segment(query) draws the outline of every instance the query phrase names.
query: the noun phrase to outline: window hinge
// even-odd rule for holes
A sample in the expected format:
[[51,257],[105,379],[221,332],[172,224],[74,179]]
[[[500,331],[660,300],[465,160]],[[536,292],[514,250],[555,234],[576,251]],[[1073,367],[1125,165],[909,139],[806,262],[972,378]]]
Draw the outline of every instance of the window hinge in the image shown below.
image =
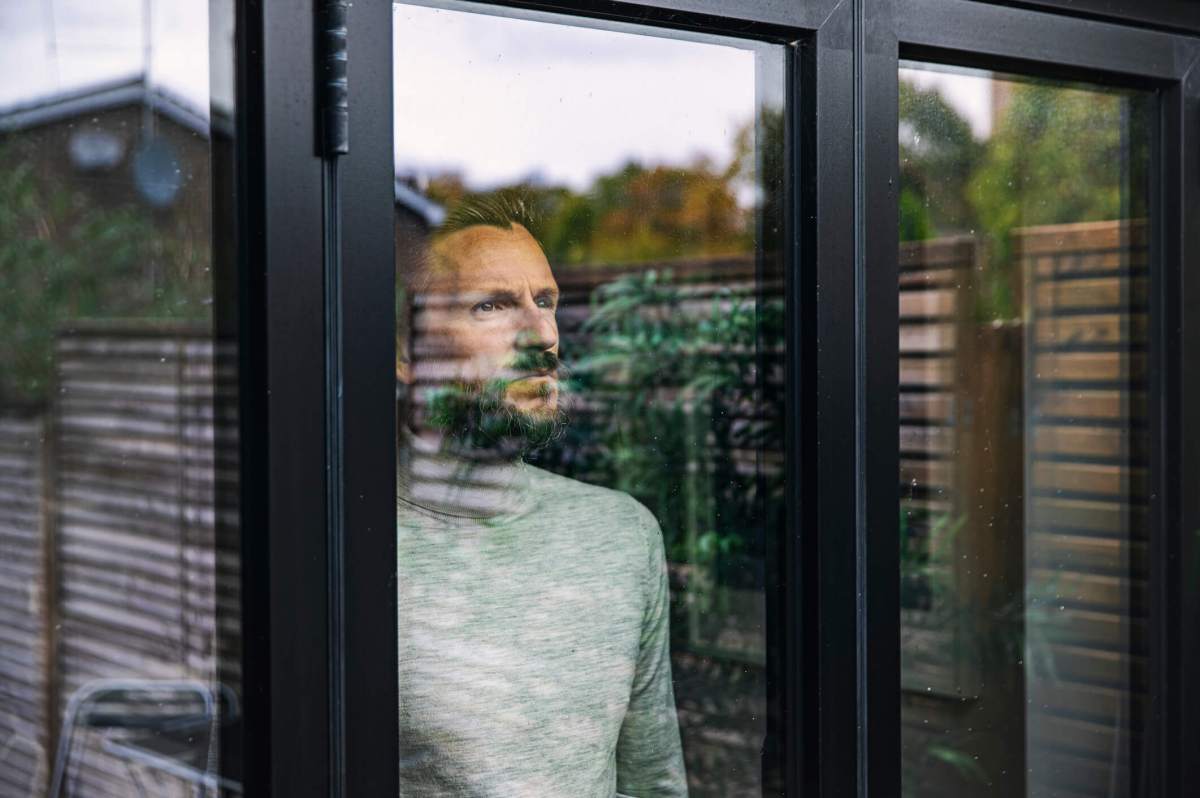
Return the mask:
[[347,68],[348,60],[347,37],[347,18],[349,3],[345,0],[319,0],[318,24],[320,48],[318,55],[319,72],[318,91],[320,129],[319,137],[322,154],[327,157],[348,153],[348,91]]

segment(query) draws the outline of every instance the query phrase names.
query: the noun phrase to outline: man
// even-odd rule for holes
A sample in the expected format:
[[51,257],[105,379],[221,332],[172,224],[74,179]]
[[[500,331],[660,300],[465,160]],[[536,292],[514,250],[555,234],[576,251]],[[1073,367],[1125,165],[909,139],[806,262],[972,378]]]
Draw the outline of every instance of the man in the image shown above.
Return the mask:
[[661,531],[648,510],[624,494],[558,476],[523,463],[522,454],[550,441],[563,429],[556,315],[558,288],[546,257],[531,233],[527,204],[516,196],[460,205],[401,277],[413,307],[411,328],[399,346],[398,376],[407,389],[409,407],[400,446],[398,493],[401,783],[404,796],[546,796],[580,798],[684,796],[687,792],[671,683],[668,630],[669,601]]

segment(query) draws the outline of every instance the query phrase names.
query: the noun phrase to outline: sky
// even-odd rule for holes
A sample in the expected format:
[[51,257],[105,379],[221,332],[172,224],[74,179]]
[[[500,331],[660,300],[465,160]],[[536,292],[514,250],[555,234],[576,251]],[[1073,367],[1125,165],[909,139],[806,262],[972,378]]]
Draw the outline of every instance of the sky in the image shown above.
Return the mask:
[[924,89],[935,88],[954,110],[968,122],[975,137],[982,141],[990,137],[992,126],[992,102],[991,87],[992,73],[980,70],[932,65],[923,65],[917,70],[914,63],[907,61],[900,71],[900,79]]
[[400,4],[394,8],[396,162],[400,171],[460,170],[471,185],[483,187],[536,175],[548,182],[582,188],[598,173],[611,171],[630,160],[685,165],[702,153],[723,167],[730,160],[735,130],[753,116],[755,104],[755,56],[752,50],[723,44],[580,27]]
[[[228,106],[232,93],[232,0],[3,0],[0,4],[0,38],[5,44],[0,50],[0,109],[63,91],[141,74],[148,62],[151,81],[188,101],[200,112],[207,113],[211,87],[218,103]],[[210,77],[209,31],[218,57],[212,58],[213,73]],[[151,47],[147,51],[143,20],[149,19]]]
[[[457,169],[478,188],[530,177],[579,188],[630,160],[683,165],[702,153],[722,167],[729,160],[734,131],[752,116],[755,99],[755,52],[728,39],[670,38],[609,29],[589,28],[399,3],[394,7],[395,157],[400,173]],[[140,74],[148,62],[151,81],[207,113],[210,90],[219,104],[229,105],[232,94],[232,0],[1,0],[0,11],[0,110],[61,91]],[[990,99],[977,74],[908,70],[904,76],[924,86],[936,86],[982,139],[991,129]],[[143,26],[148,14],[152,46],[147,49]]]

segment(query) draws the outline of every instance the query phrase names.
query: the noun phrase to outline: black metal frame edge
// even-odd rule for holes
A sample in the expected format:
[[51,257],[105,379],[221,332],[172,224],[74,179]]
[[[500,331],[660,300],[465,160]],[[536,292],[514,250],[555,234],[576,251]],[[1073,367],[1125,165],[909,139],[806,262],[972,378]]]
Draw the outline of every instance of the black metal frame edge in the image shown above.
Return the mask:
[[[1179,226],[1173,232],[1180,237],[1179,278],[1183,283],[1177,295],[1178,326],[1165,331],[1165,336],[1178,348],[1171,350],[1171,367],[1181,384],[1169,387],[1168,394],[1176,404],[1167,408],[1168,425],[1163,438],[1177,448],[1167,465],[1178,461],[1176,492],[1165,499],[1179,516],[1175,528],[1179,533],[1177,556],[1180,570],[1171,579],[1179,585],[1178,613],[1170,613],[1170,604],[1164,606],[1164,615],[1174,620],[1178,649],[1171,685],[1179,701],[1166,696],[1176,714],[1167,729],[1180,735],[1173,748],[1174,766],[1168,770],[1176,794],[1182,794],[1185,767],[1200,750],[1200,683],[1183,677],[1200,673],[1200,562],[1200,474],[1200,369],[1195,368],[1200,354],[1200,226],[1194,222],[1196,210],[1200,205],[1200,71],[1198,55],[1179,85],[1179,114],[1182,125],[1178,141],[1183,164],[1179,171],[1180,179]],[[1163,286],[1167,297],[1172,286]]]
[[[801,527],[798,479],[792,479],[787,488],[785,528],[774,546],[774,561],[767,562],[766,642],[767,733],[762,755],[762,781],[764,794],[789,795],[788,785],[800,784],[804,767],[789,752],[799,750],[794,719],[800,717],[801,703],[798,687],[803,683],[799,668],[787,668],[784,663],[799,663],[799,641],[796,635],[775,635],[774,629],[796,628],[803,623],[801,591],[806,582],[800,573],[802,544],[796,531]],[[806,295],[798,273],[800,237],[798,208],[808,206],[799,180],[787,186],[781,223],[785,248],[783,270],[789,324],[786,343],[789,366],[800,358],[797,347],[806,339],[797,316]],[[793,99],[804,92],[805,78],[811,73],[800,44],[789,46],[786,58],[784,174],[795,174],[795,164],[803,157],[799,115]],[[784,397],[785,414],[787,473],[794,475],[808,470],[800,460],[800,441],[808,438],[798,422],[803,418],[799,398],[799,374],[796,368],[787,369]]]
[[605,19],[694,30],[711,33],[748,37],[784,43],[794,41],[803,31],[816,31],[844,0],[670,0],[510,0],[471,0],[488,6],[522,8],[588,18]]
[[[856,64],[861,54],[861,6],[847,1],[839,5],[817,31],[814,43],[815,81],[803,118],[813,143],[802,150],[813,164],[797,164],[801,174],[814,167],[814,206],[801,212],[811,223],[812,246],[803,246],[800,275],[812,274],[805,283],[799,319],[810,340],[799,342],[799,351],[812,359],[800,363],[801,401],[807,412],[800,425],[812,425],[809,439],[800,443],[803,462],[812,462],[812,474],[797,474],[803,481],[797,501],[810,508],[800,530],[809,562],[800,565],[815,585],[806,590],[808,627],[800,630],[804,667],[801,694],[808,703],[801,721],[806,732],[804,784],[794,795],[814,794],[827,798],[861,795],[866,741],[875,730],[862,727],[870,686],[860,685],[860,618],[866,597],[858,588],[864,576],[860,533],[858,409],[860,378],[857,344],[858,280],[856,275],[858,204],[855,163],[859,153],[853,132],[857,115]],[[812,321],[803,320],[806,307]]]
[[248,0],[237,9],[237,74],[239,433],[244,716],[243,789],[249,795],[324,796],[329,782],[329,743],[326,581],[323,326],[323,278],[322,171],[310,137],[314,106],[311,7],[303,0]]
[[[1200,352],[1200,283],[1194,263],[1200,258],[1200,227],[1187,219],[1200,204],[1200,159],[1191,154],[1200,142],[1200,41],[1181,35],[1020,8],[984,5],[976,0],[893,0],[899,56],[1000,70],[1031,71],[1053,77],[1084,78],[1159,91],[1160,109],[1156,149],[1158,173],[1151,189],[1153,208],[1152,248],[1160,268],[1152,276],[1151,304],[1149,428],[1155,432],[1151,445],[1150,710],[1144,790],[1146,796],[1170,796],[1183,794],[1183,763],[1200,748],[1200,688],[1183,677],[1200,669],[1200,513],[1200,474],[1200,372],[1187,366]],[[894,117],[883,133],[896,137]],[[887,170],[888,180],[897,179],[896,163]],[[882,173],[870,181],[881,192]]]
[[1156,225],[1154,245],[1164,263],[1174,264],[1151,285],[1152,340],[1150,427],[1156,433],[1150,453],[1154,478],[1151,489],[1151,581],[1152,622],[1150,632],[1152,650],[1160,654],[1150,665],[1152,717],[1156,720],[1147,749],[1157,754],[1150,795],[1183,795],[1185,764],[1200,748],[1200,687],[1184,676],[1200,672],[1200,518],[1200,422],[1200,375],[1194,365],[1200,355],[1200,271],[1196,266],[1200,253],[1200,226],[1187,222],[1200,204],[1200,159],[1193,153],[1200,140],[1200,47],[1195,47],[1191,63],[1176,82],[1161,91],[1160,124],[1156,143],[1162,175],[1152,199],[1163,212],[1164,223]]
[[781,670],[769,683],[778,686],[779,696],[767,693],[782,713],[783,727],[779,756],[784,796],[817,795],[820,761],[815,741],[819,739],[819,693],[804,688],[818,683],[820,665],[818,600],[820,583],[815,531],[818,523],[817,503],[809,501],[803,485],[814,484],[819,471],[816,447],[806,444],[816,440],[817,306],[815,301],[817,244],[818,188],[816,118],[818,79],[817,35],[813,35],[793,45],[787,96],[789,122],[787,172],[793,181],[785,214],[785,237],[792,254],[786,264],[788,351],[786,411],[791,422],[787,428],[788,472],[791,476],[787,497],[788,507],[786,536],[779,554],[785,576],[775,598],[782,606],[778,616],[783,633],[779,636],[783,650],[773,658],[773,666]]
[[894,0],[895,31],[903,56],[939,60],[950,58],[960,65],[1027,70],[1034,69],[1049,76],[1070,78],[1073,74],[1102,73],[1108,80],[1119,81],[1122,76],[1138,82],[1176,80],[1187,65],[1189,45],[1185,37],[1098,21],[1009,7],[988,5],[974,0]]
[[[1180,736],[1172,748],[1174,763],[1169,769],[1171,794],[1182,794],[1185,768],[1200,749],[1200,684],[1192,676],[1200,672],[1200,566],[1200,452],[1200,370],[1195,367],[1200,358],[1200,225],[1195,222],[1196,209],[1200,208],[1200,82],[1200,55],[1196,56],[1178,88],[1180,128],[1178,139],[1181,160],[1178,227],[1172,232],[1180,238],[1179,275],[1182,285],[1176,296],[1177,325],[1164,331],[1167,341],[1172,342],[1170,367],[1180,384],[1169,384],[1167,394],[1175,404],[1166,408],[1167,425],[1162,438],[1175,448],[1165,467],[1177,462],[1175,489],[1164,498],[1179,516],[1172,527],[1178,531],[1177,568],[1170,581],[1178,585],[1178,612],[1171,612],[1172,604],[1163,604],[1163,615],[1173,621],[1179,659],[1170,663],[1173,670],[1169,686],[1173,691],[1166,698],[1174,715],[1167,730]],[[1174,286],[1164,285],[1162,291],[1168,298]]]
[[338,159],[341,178],[341,286],[344,305],[342,367],[345,569],[343,583],[345,698],[345,794],[349,796],[393,796],[399,794],[397,568],[395,522],[395,461],[396,457],[394,247],[392,8],[391,0],[359,0],[351,6],[348,17],[350,138],[349,152]]
[[348,571],[345,556],[346,534],[344,502],[345,479],[344,471],[343,335],[341,182],[338,156],[331,154],[323,159],[324,302],[323,313],[325,394],[324,401],[324,426],[327,592],[329,739],[330,798],[344,798],[346,791],[346,731],[347,713],[345,704],[347,659],[345,596]]
[[347,786],[347,678],[346,597],[347,588],[344,459],[345,421],[343,396],[344,360],[343,325],[343,276],[341,156],[349,151],[347,12],[350,4],[344,0],[321,0],[314,4],[314,152],[322,158],[323,264],[323,321],[325,393],[324,402],[325,463],[327,642],[328,661],[329,767],[329,798],[345,798]]
[[1200,6],[1185,0],[1175,0],[1136,4],[1120,0],[974,0],[976,1],[1078,16],[1124,24],[1153,27],[1168,31],[1200,33]]
[[268,465],[266,424],[267,412],[265,378],[267,362],[265,302],[265,243],[262,236],[266,203],[265,174],[262,158],[263,121],[262,12],[255,2],[238,5],[235,26],[236,67],[234,145],[238,206],[236,211],[237,247],[235,282],[237,359],[239,472],[237,506],[239,518],[242,685],[242,752],[228,752],[230,741],[222,736],[222,767],[231,760],[242,759],[241,782],[246,793],[269,795],[272,748],[270,735],[261,731],[271,726],[269,622],[270,590],[265,578],[269,565],[269,548],[263,536],[249,534],[249,530],[266,530],[269,517],[266,478]]
[[[239,180],[248,176],[240,167],[238,147],[243,139],[236,134],[244,118],[233,119],[238,108],[212,108],[210,103],[210,119],[224,118],[223,123],[210,129],[212,232],[211,236],[213,305],[211,333],[214,344],[214,369],[212,415],[219,425],[239,417],[239,337],[241,297],[248,281],[241,281],[240,257],[239,200],[244,189]],[[214,540],[217,550],[242,556],[242,545],[239,489],[242,482],[241,437],[239,433],[236,452],[218,452],[212,467],[214,510]],[[217,742],[219,775],[233,783],[243,782],[243,738],[244,716],[223,717]],[[215,645],[216,679],[229,687],[238,682],[237,673],[242,671],[245,642],[229,634],[217,634]],[[240,601],[216,606],[216,629],[243,629]],[[236,98],[245,97],[244,71],[236,68],[243,48],[237,43],[232,54],[217,55],[220,48],[209,42],[210,61],[232,55],[234,61]],[[217,462],[233,454],[234,463],[232,485],[224,480]],[[238,43],[246,30],[236,16],[235,33]],[[241,693],[243,704],[250,696],[243,683]],[[239,581],[238,597],[244,593]]]
[[871,16],[863,21],[860,59],[862,80],[858,124],[861,204],[858,231],[860,238],[859,336],[860,444],[861,535],[865,600],[860,656],[864,657],[864,679],[867,692],[864,718],[868,728],[861,795],[884,796],[901,794],[901,710],[899,513],[899,426],[898,177],[898,44],[891,0],[871,3]]

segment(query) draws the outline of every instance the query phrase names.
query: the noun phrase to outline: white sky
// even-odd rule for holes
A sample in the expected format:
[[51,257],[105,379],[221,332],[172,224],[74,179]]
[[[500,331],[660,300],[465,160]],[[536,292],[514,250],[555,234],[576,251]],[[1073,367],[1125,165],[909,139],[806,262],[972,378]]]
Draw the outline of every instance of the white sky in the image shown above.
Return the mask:
[[[597,173],[611,170],[633,157],[649,163],[686,163],[702,152],[721,165],[729,159],[732,134],[753,113],[755,72],[753,51],[723,44],[562,25],[398,4],[394,8],[396,161],[399,170],[460,169],[473,184],[484,185],[539,175],[545,180],[582,187]],[[149,59],[151,80],[185,99],[206,114],[211,87],[222,105],[232,96],[232,0],[0,0],[0,109],[59,91],[139,74],[145,62],[143,19],[148,10],[152,31]],[[991,128],[991,100],[986,71],[903,69],[900,76],[924,87],[934,87],[967,119],[977,137],[986,138]],[[210,78],[209,31],[215,41]]]
[[398,172],[456,169],[474,186],[486,186],[536,175],[548,182],[583,188],[596,173],[610,171],[633,158],[648,163],[686,164],[702,153],[723,167],[731,158],[733,137],[739,125],[752,118],[755,101],[755,59],[753,51],[731,46],[396,4],[394,11],[396,161]]
[[147,63],[143,21],[148,13],[151,31],[148,65],[151,81],[181,96],[205,115],[209,105],[210,76],[209,34],[211,28],[219,56],[213,59],[216,101],[226,104],[232,95],[232,0],[4,0],[0,2],[0,109],[60,91],[138,75]]
[[986,140],[991,134],[992,122],[992,73],[980,70],[971,70],[955,67],[942,67],[934,65],[924,65],[919,69],[910,68],[915,64],[909,63],[907,68],[900,68],[900,79],[924,89],[935,88],[945,101],[967,121],[977,139]]
[[[598,172],[610,171],[632,158],[649,163],[686,164],[702,153],[722,165],[729,160],[734,130],[753,115],[755,96],[755,56],[751,50],[708,41],[683,40],[398,4],[394,12],[396,157],[400,170],[458,169],[476,186],[536,176],[582,188]],[[138,75],[148,61],[150,79],[207,114],[210,84],[222,105],[232,96],[232,0],[0,0],[0,110],[62,91]],[[149,14],[152,46],[146,53],[143,20]],[[221,54],[213,56],[210,81],[209,29]]]

